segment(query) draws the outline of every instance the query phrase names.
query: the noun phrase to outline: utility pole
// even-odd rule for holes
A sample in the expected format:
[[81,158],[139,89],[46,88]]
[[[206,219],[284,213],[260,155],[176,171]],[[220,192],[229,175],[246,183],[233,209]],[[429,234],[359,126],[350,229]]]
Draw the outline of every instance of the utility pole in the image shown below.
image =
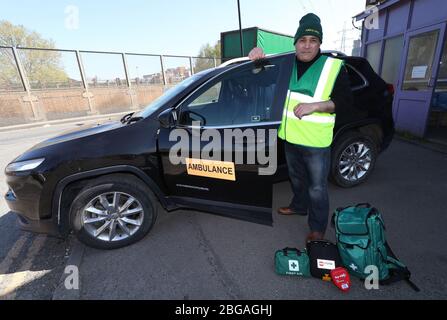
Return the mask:
[[341,37],[341,52],[345,52],[346,48],[346,22],[344,22],[343,25],[343,29]]
[[[353,33],[358,32],[356,29],[348,29],[346,26],[346,22],[344,22],[344,25],[343,30],[342,30],[336,33],[340,35],[340,40],[336,40],[335,43],[336,43],[340,42],[340,46],[338,47],[338,51],[340,51],[346,53],[345,51],[347,50],[347,42],[349,41],[353,41],[359,38],[353,35],[355,34]],[[349,38],[348,36],[349,34]]]
[[237,0],[238,10],[239,24],[240,40],[241,56],[242,57],[244,56],[243,45],[243,35],[242,31],[241,22],[240,5],[240,1],[238,0]]

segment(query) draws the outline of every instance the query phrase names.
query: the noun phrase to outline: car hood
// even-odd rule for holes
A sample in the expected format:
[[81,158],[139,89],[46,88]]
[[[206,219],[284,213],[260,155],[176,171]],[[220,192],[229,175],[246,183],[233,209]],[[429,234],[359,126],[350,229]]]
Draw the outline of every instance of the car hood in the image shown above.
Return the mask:
[[71,129],[62,133],[62,134],[46,140],[37,144],[27,151],[31,151],[42,148],[69,141],[93,135],[116,129],[124,125],[119,121],[114,121],[101,124],[99,123],[95,123],[81,126],[80,128]]

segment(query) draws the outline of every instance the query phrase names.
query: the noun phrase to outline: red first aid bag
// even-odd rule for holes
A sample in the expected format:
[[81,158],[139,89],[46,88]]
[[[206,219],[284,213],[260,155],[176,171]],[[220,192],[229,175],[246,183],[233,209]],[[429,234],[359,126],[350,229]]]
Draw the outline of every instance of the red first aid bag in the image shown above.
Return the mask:
[[337,268],[332,270],[330,273],[332,280],[332,281],[338,288],[344,292],[346,292],[350,290],[351,284],[350,277],[348,272],[345,268],[339,267]]

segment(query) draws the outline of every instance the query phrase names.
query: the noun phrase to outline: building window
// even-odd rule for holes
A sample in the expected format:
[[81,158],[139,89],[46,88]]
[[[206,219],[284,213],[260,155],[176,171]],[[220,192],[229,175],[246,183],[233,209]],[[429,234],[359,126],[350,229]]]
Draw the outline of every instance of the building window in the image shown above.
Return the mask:
[[379,70],[380,61],[381,49],[381,41],[373,43],[367,45],[367,53],[366,57],[372,67],[377,74]]
[[403,35],[395,37],[386,40],[385,45],[384,54],[381,77],[388,83],[396,84],[402,55],[403,45]]
[[433,62],[439,34],[439,30],[436,30],[414,36],[410,38],[403,86],[403,90],[418,91],[425,91],[429,89],[429,82],[432,72]]

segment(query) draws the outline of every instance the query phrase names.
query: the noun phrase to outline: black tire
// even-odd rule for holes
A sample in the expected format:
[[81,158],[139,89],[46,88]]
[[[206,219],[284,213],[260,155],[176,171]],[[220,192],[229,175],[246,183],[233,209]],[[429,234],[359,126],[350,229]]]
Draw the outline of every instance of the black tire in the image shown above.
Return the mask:
[[[331,163],[330,180],[339,186],[345,188],[352,187],[364,182],[370,175],[374,168],[377,157],[377,146],[371,137],[356,131],[349,131],[340,136],[332,147],[332,156]],[[366,151],[366,154],[360,160],[357,157]],[[345,162],[348,157],[350,165]],[[352,152],[353,151],[353,157],[349,156]],[[363,168],[359,167],[361,162]],[[354,163],[359,160],[358,164]],[[356,170],[358,174],[355,174]]]
[[[83,243],[91,247],[99,249],[117,249],[134,243],[143,238],[150,230],[154,224],[157,216],[158,202],[149,188],[139,179],[130,175],[122,174],[114,174],[97,178],[88,183],[79,193],[73,201],[70,210],[70,219],[71,227],[78,239]],[[113,204],[109,208],[110,211],[114,207],[118,210],[115,214],[129,202],[131,204],[121,216],[112,218],[111,212],[106,210],[100,212],[100,215],[92,214],[91,210],[102,210],[106,207],[101,203],[104,198],[109,205],[111,200]],[[110,221],[109,227],[95,237],[94,234]],[[116,234],[110,241],[110,237],[115,233],[110,232],[112,224],[117,229]],[[95,223],[86,222],[96,218],[97,219],[103,219],[107,216],[106,220],[102,220]],[[109,233],[109,239],[104,239],[108,236],[104,233],[107,229]],[[119,198],[115,201],[115,194],[119,194]],[[133,223],[127,225],[127,220]],[[112,206],[117,201],[117,206]],[[132,215],[132,209],[136,213]],[[122,222],[125,218],[126,222]]]

